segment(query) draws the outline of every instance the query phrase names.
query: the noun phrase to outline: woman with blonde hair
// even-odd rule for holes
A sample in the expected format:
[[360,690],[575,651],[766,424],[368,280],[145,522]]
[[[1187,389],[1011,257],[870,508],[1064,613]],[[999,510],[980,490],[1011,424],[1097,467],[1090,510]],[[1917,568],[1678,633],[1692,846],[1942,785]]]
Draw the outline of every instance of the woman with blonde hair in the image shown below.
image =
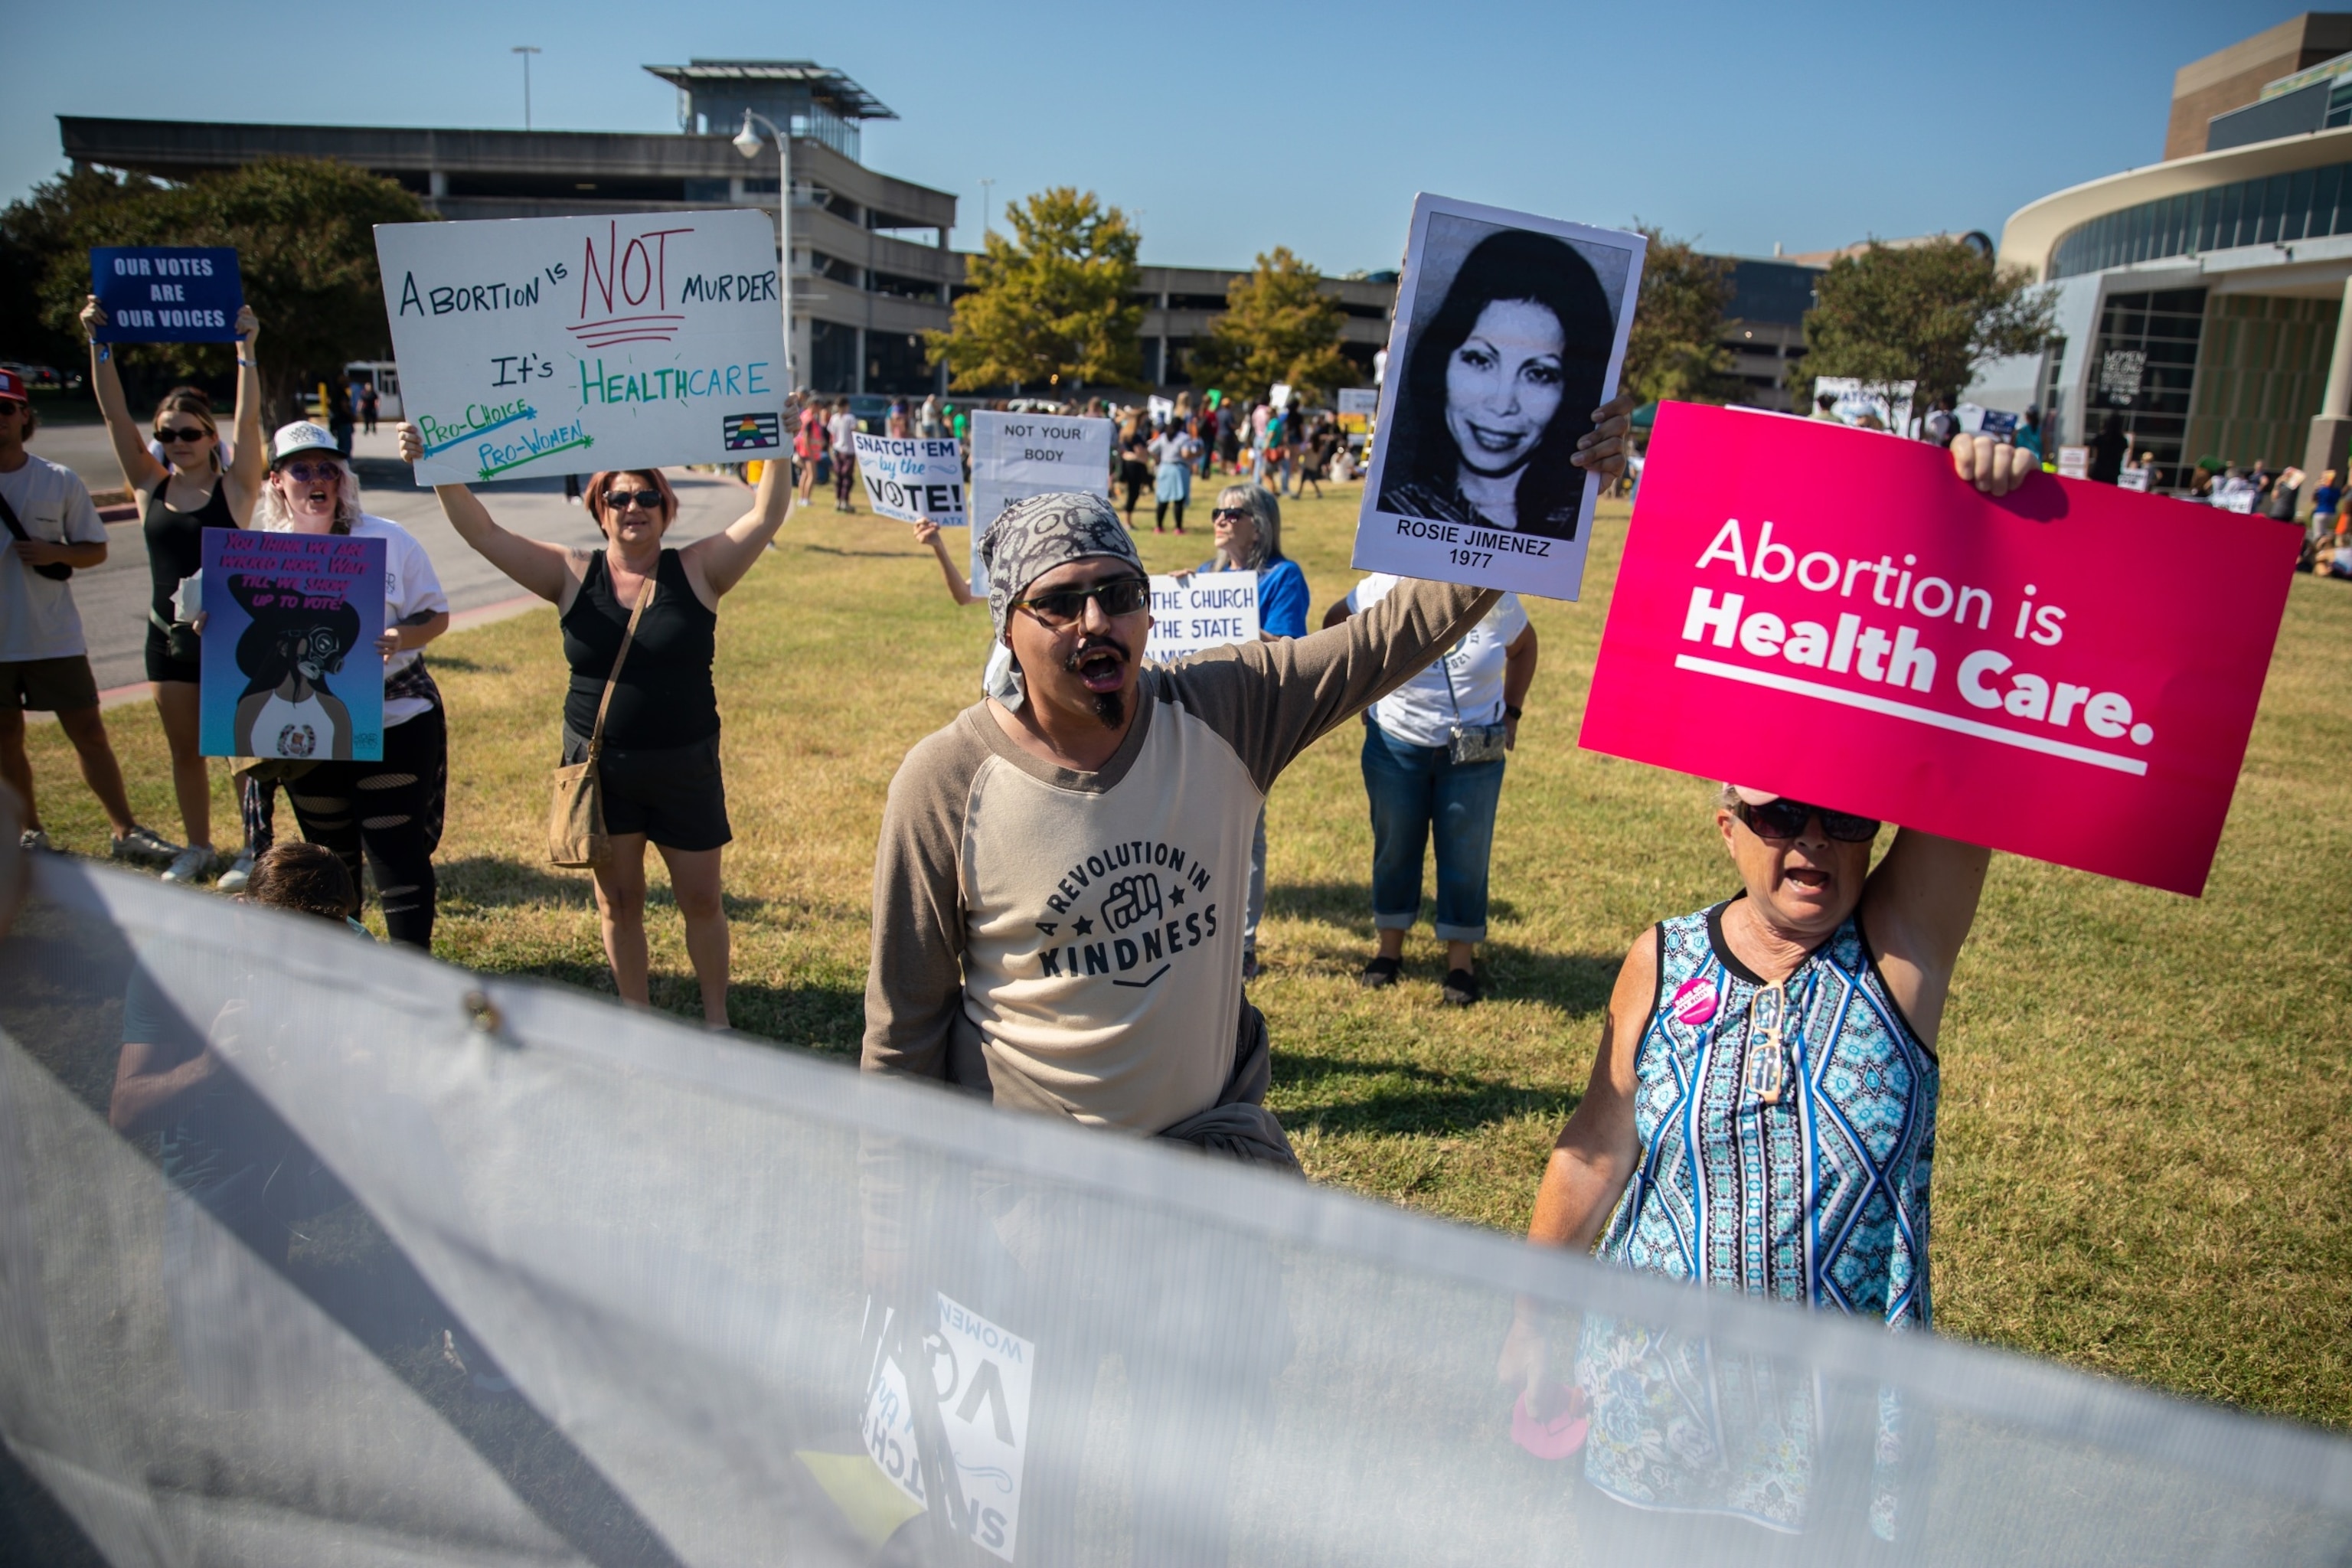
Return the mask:
[[[555,604],[571,677],[562,725],[563,762],[583,762],[601,721],[599,774],[611,855],[593,874],[604,946],[620,996],[641,1005],[649,1003],[645,858],[647,844],[658,849],[669,870],[708,1026],[727,1028],[730,942],[719,877],[723,847],[731,841],[719,756],[720,722],[712,677],[718,601],[749,574],[786,517],[793,492],[785,464],[766,464],[751,507],[727,530],[678,548],[662,542],[679,512],[677,494],[659,469],[599,472],[589,480],[584,501],[605,536],[603,548],[569,548],[509,532],[463,483],[434,487],[445,514],[465,542],[529,592]],[[424,453],[415,426],[404,423],[397,431],[403,458],[414,464]]]
[[[79,316],[91,342],[91,383],[126,484],[140,502],[151,580],[144,665],[169,746],[174,790],[186,838],[185,847],[169,845],[142,826],[118,844],[119,855],[168,862],[164,881],[191,882],[214,870],[209,772],[199,744],[201,662],[194,622],[199,606],[186,603],[181,585],[200,571],[203,530],[247,527],[263,484],[265,468],[256,342],[259,326],[249,307],[237,315],[236,434],[231,458],[224,462],[215,418],[208,400],[188,388],[168,393],[144,427],[132,417],[110,345],[96,340],[108,317],[93,294]],[[160,460],[150,448],[150,437],[162,445]]]

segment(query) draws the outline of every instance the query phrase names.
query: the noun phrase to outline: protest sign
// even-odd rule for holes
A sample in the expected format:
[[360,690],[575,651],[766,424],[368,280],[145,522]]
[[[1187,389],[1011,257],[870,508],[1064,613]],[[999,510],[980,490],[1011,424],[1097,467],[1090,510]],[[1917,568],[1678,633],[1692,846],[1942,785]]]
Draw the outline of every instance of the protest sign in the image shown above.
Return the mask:
[[1269,395],[1269,405],[1276,412],[1281,412],[1288,405],[1293,389],[1289,384],[1277,382],[1272,384]]
[[1360,435],[1367,432],[1377,408],[1378,392],[1376,388],[1341,388],[1336,392],[1337,423],[1345,433]]
[[1856,378],[1817,376],[1812,380],[1815,401],[1826,394],[1833,399],[1831,414],[1839,421],[1856,427],[1903,434],[1909,428],[1915,384],[1909,381],[1890,384],[1864,381]]
[[860,431],[854,435],[856,470],[875,515],[906,522],[930,521],[943,527],[965,526],[964,480],[959,443],[950,438],[917,438],[876,437]]
[[1391,325],[1390,353],[1402,373],[1383,382],[1378,405],[1379,441],[1367,477],[1352,561],[1357,568],[1573,599],[1578,597],[1592,515],[1603,481],[1570,462],[1577,440],[1592,428],[1591,414],[1614,395],[1639,287],[1645,237],[1423,195],[1414,199],[1403,280]]
[[1148,417],[1156,425],[1164,425],[1173,417],[1175,406],[1171,399],[1157,395],[1149,395],[1146,400],[1146,410]]
[[478,482],[587,470],[734,462],[783,451],[784,370],[772,221],[751,209],[605,216],[377,226],[376,243],[405,407],[425,447],[415,473],[420,482]]
[[971,585],[974,595],[988,593],[979,546],[987,526],[1013,501],[1045,493],[1076,491],[1110,498],[1109,468],[1115,425],[1108,419],[977,410],[971,415]]
[[384,630],[386,557],[383,540],[207,528],[201,536],[202,603],[207,618],[201,637],[200,749],[203,754],[319,761],[379,760],[383,757],[383,662],[374,645]]
[[[952,1458],[955,1478],[965,1493],[962,1510],[970,1535],[979,1544],[1004,1562],[1014,1562],[1024,1457],[1027,1447],[1035,1346],[939,1293],[939,1321],[931,1368],[935,1381],[946,1381],[938,1394],[939,1430],[950,1455],[930,1457],[940,1468]],[[904,1371],[886,1348],[893,1342],[893,1313],[868,1301],[867,1312],[881,1315],[879,1345],[871,1372],[862,1427],[866,1451],[881,1471],[910,1501],[928,1509],[919,1443]]]
[[120,247],[90,248],[92,289],[109,321],[93,334],[99,342],[231,342],[236,341],[235,322],[243,304],[236,250],[227,247]]
[[2120,470],[2117,482],[2120,489],[2145,493],[2150,487],[2152,471],[2147,468],[2127,467]]
[[1990,499],[1956,477],[1947,451],[1788,417],[1668,404],[1661,410],[1588,700],[1582,746],[2192,896],[2201,891],[2229,805],[2273,649],[2300,535],[2265,521],[2216,521],[2209,510],[2095,484],[2032,475],[2011,497]]
[[1258,598],[1259,574],[1255,572],[1193,573],[1181,580],[1174,576],[1153,575],[1150,579],[1152,624],[1146,650],[1146,658],[1165,662],[1216,647],[1259,640],[1261,627]]
[[2088,446],[2062,445],[2058,449],[2057,471],[2061,478],[2087,479],[2092,452]]

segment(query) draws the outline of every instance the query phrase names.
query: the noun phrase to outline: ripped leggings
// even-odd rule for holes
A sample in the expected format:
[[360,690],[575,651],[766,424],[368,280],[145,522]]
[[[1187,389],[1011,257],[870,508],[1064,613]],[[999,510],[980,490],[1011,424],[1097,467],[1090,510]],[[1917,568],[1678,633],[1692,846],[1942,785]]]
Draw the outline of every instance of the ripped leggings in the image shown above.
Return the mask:
[[444,712],[437,705],[411,719],[385,727],[383,759],[376,762],[334,762],[322,764],[285,785],[306,840],[330,847],[344,864],[356,889],[361,885],[362,853],[373,873],[389,938],[430,951],[437,890],[432,858],[442,831],[446,785],[446,743]]

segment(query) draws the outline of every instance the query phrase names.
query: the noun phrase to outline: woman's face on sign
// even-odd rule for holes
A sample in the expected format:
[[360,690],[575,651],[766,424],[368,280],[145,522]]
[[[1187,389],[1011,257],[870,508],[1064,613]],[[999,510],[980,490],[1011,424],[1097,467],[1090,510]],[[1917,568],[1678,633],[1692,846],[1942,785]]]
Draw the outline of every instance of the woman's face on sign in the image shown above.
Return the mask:
[[1558,410],[1562,395],[1565,336],[1559,320],[1549,308],[1529,300],[1496,300],[1487,305],[1447,363],[1445,423],[1466,468],[1489,477],[1510,473],[1527,461]]

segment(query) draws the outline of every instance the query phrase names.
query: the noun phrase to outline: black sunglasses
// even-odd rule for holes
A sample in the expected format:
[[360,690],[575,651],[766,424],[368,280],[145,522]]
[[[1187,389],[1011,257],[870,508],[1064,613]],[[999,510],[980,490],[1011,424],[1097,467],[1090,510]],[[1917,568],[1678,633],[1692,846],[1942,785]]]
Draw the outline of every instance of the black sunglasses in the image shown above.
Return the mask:
[[1059,589],[1013,602],[1013,608],[1028,608],[1040,621],[1052,626],[1076,623],[1084,616],[1087,600],[1097,599],[1106,616],[1115,618],[1142,610],[1149,602],[1150,584],[1144,577],[1128,576],[1108,580],[1085,588]]
[[658,490],[649,489],[631,491],[614,489],[605,494],[607,510],[618,510],[634,504],[648,511],[660,510],[663,497]]
[[1836,842],[1866,843],[1874,839],[1882,823],[1858,815],[1834,811],[1780,796],[1761,805],[1752,805],[1743,800],[1735,803],[1731,808],[1735,816],[1763,839],[1783,841],[1800,837],[1811,817],[1818,814],[1826,836]]
[[210,438],[211,433],[200,427],[183,427],[159,430],[157,434],[158,439],[166,443],[195,443]]
[[1254,514],[1246,508],[1222,508],[1212,510],[1212,521],[1225,519],[1250,520]]

